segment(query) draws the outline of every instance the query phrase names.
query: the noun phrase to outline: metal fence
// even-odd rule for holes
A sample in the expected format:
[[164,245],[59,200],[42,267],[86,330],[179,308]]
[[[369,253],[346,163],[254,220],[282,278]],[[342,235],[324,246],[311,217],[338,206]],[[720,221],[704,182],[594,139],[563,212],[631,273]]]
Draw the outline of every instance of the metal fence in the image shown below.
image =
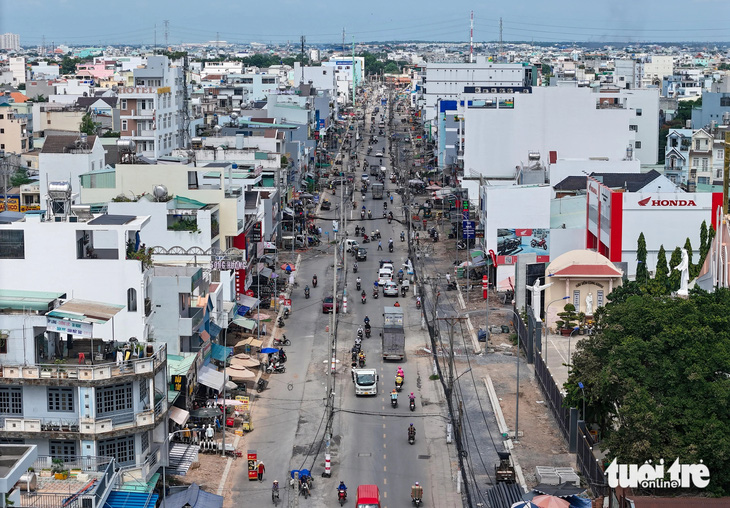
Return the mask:
[[546,398],[550,408],[566,441],[569,441],[570,413],[569,409],[564,407],[564,397],[559,387],[550,374],[549,370],[543,359],[542,354],[538,353],[535,358],[535,373],[539,384]]

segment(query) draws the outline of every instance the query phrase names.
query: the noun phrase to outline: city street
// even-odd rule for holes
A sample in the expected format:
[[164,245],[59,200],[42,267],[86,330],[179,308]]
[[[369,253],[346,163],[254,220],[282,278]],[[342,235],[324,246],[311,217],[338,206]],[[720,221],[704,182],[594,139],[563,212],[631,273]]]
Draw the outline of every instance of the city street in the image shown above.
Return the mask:
[[[455,492],[455,470],[446,448],[447,409],[438,382],[427,379],[432,373],[432,362],[429,354],[418,355],[416,351],[428,345],[428,333],[421,328],[420,311],[416,310],[413,285],[405,297],[386,297],[372,298],[380,259],[392,260],[396,273],[407,258],[407,243],[400,240],[401,197],[395,193],[396,186],[385,179],[385,190],[392,192],[394,198],[392,206],[385,192],[382,199],[373,199],[369,189],[364,204],[374,217],[360,221],[359,210],[363,205],[360,189],[362,168],[356,172],[354,197],[358,210],[354,210],[345,193],[346,229],[352,239],[355,225],[363,225],[368,233],[378,229],[381,233],[383,250],[378,252],[378,240],[360,246],[367,249],[367,260],[358,262],[358,274],[352,272],[354,257],[347,253],[345,280],[338,269],[338,294],[347,294],[347,313],[340,312],[337,333],[338,366],[335,382],[335,407],[331,448],[333,474],[330,479],[323,479],[324,461],[325,401],[329,314],[322,314],[322,299],[333,293],[333,244],[303,252],[296,276],[298,285],[292,296],[293,315],[287,320],[283,331],[292,342],[286,373],[272,376],[268,389],[258,398],[255,408],[256,431],[246,436],[245,449],[255,450],[268,469],[262,483],[248,481],[245,466],[237,469],[233,484],[234,499],[240,496],[255,504],[270,502],[271,483],[276,478],[284,488],[292,469],[310,468],[314,478],[313,501],[299,501],[329,507],[337,504],[337,484],[343,480],[348,487],[349,501],[354,505],[358,484],[378,485],[384,507],[410,506],[410,486],[419,481],[423,487],[426,506],[461,506],[459,496]],[[380,378],[376,397],[355,397],[350,372],[350,354],[357,328],[363,325],[365,315],[371,318],[372,336],[362,341],[368,368],[377,368]],[[397,302],[405,309],[406,359],[403,363],[384,362],[380,353],[383,307]],[[381,166],[381,159],[373,154],[383,152],[382,164],[389,172],[387,134],[379,135],[377,144],[366,145],[370,124],[369,110],[362,139],[357,148],[359,161]],[[333,202],[332,210],[320,213],[319,225],[333,238],[332,221],[340,218],[340,196],[342,187],[336,187],[336,195],[326,190],[323,196]],[[399,364],[407,375],[397,408],[391,408],[389,396]],[[416,442],[412,446],[407,443],[407,428],[411,422],[417,429]],[[363,304],[354,283],[357,277],[361,278],[367,301]],[[385,202],[396,218],[390,225],[382,216]],[[408,394],[414,392],[417,402],[415,413],[408,410]],[[282,501],[286,503],[295,490],[283,488]],[[310,284],[311,298],[305,300],[303,286]],[[318,288],[312,288],[311,280],[315,273],[318,277]],[[394,253],[388,253],[388,241],[394,239]],[[368,146],[372,146],[373,156],[364,157]],[[385,115],[381,106],[376,123]],[[346,157],[343,168],[350,162]]]

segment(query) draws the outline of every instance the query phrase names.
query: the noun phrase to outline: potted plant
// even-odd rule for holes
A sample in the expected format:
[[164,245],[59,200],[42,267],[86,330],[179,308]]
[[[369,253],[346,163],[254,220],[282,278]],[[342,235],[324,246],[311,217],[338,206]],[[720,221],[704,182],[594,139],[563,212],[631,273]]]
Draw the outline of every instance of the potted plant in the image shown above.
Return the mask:
[[557,314],[563,322],[563,326],[560,328],[562,335],[566,336],[570,335],[570,334],[577,325],[578,315],[576,312],[576,309],[574,305],[569,303],[564,306],[564,311]]
[[55,457],[52,461],[52,473],[54,474],[54,478],[58,480],[63,480],[67,479],[68,475],[68,470],[65,470],[63,460]]

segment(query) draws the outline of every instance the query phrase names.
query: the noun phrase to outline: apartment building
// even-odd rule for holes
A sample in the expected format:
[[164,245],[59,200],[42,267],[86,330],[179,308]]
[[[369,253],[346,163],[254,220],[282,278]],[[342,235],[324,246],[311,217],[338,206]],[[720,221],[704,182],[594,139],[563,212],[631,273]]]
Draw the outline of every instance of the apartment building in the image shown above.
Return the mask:
[[689,169],[689,152],[691,147],[692,133],[692,129],[674,129],[669,131],[665,151],[665,176],[675,183],[680,184],[687,181]]
[[72,196],[78,196],[80,192],[80,186],[79,179],[81,174],[103,168],[105,152],[99,139],[95,136],[88,136],[82,133],[75,134],[53,135],[46,138],[42,149],[39,155],[39,175],[41,203],[45,206],[49,197],[49,186],[54,182],[67,182],[70,187]]
[[20,38],[18,34],[10,33],[5,33],[0,35],[0,50],[19,51],[20,49]]
[[10,103],[6,103],[0,106],[0,150],[9,153],[21,154],[30,150],[30,143],[27,119],[25,116],[18,115]]
[[147,58],[146,66],[133,70],[134,86],[120,88],[118,93],[121,128],[121,139],[129,139],[135,141],[138,153],[144,156],[156,159],[170,154],[172,150],[180,146],[182,141],[183,82],[182,69],[171,65],[169,59],[164,56],[152,56]]

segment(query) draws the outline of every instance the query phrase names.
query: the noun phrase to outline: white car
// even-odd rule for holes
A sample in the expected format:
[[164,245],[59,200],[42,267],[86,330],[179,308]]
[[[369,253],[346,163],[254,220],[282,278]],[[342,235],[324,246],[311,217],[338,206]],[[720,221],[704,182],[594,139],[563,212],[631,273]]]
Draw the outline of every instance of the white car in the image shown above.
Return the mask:
[[384,269],[386,270],[381,269],[378,273],[378,282],[379,286],[385,286],[386,283],[392,281],[392,273],[390,270]]
[[369,175],[365,173],[364,172],[361,176],[361,180],[365,182],[369,181]]
[[388,281],[384,286],[383,292],[384,296],[392,296],[397,297],[399,293],[398,288],[396,283],[392,281]]
[[384,263],[380,268],[380,270],[387,270],[391,272],[391,276],[393,274],[394,268],[392,263]]
[[383,153],[381,152],[377,152],[375,155],[375,157],[381,157],[381,158],[383,157]]

